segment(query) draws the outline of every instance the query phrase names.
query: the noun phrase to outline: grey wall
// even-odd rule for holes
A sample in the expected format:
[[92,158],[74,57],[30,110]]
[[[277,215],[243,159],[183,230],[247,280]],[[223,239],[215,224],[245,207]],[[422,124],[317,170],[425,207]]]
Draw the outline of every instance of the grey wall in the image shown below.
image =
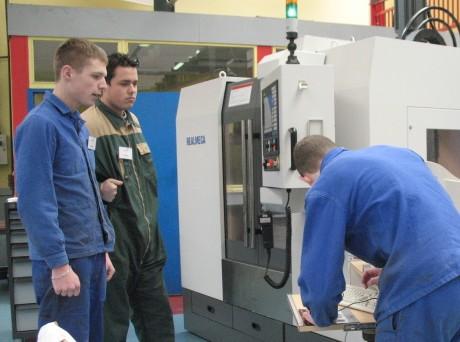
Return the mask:
[[[102,9],[19,5],[9,4],[8,9],[8,35],[100,38],[111,39],[190,42],[197,43],[212,43],[250,45],[286,46],[285,31],[285,20],[274,18],[203,15],[160,12],[150,12]],[[349,39],[353,36],[357,40],[373,36],[395,37],[393,28],[323,23],[308,21],[299,21],[299,38],[306,34],[341,39]]]

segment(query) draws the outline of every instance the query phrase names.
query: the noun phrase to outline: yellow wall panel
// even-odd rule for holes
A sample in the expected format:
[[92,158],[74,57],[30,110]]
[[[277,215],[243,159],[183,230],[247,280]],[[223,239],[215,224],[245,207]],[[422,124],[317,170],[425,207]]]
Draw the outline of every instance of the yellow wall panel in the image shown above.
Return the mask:
[[7,38],[6,17],[6,0],[0,0],[0,133],[7,135],[8,159],[8,165],[0,165],[0,188],[8,188],[8,176],[11,172],[11,161],[10,120],[11,116],[10,112],[9,75],[8,42]]
[[11,132],[10,123],[10,108],[9,85],[9,73],[8,58],[0,58],[0,134],[7,134],[8,161],[8,165],[0,165],[0,188],[8,188],[8,176],[11,172],[11,141],[10,130]]
[[[285,18],[285,0],[178,0],[175,5],[175,12],[182,13],[220,15],[255,17]],[[369,0],[298,0],[299,19],[326,22],[368,25],[370,24],[370,9]],[[149,5],[147,0],[28,0],[9,0],[13,4],[22,4],[56,6],[83,7],[109,8],[153,11],[153,0]]]
[[33,5],[54,6],[77,7],[104,8],[108,8],[130,10],[136,10],[153,11],[153,1],[151,5],[147,5],[139,3],[132,2],[124,0],[10,0],[9,2],[12,4],[22,4]]
[[[224,15],[257,17],[255,16],[264,17],[285,18],[285,0],[234,0],[230,1],[226,0],[178,0],[175,6],[176,12],[202,14]],[[299,19],[326,22],[368,25],[370,24],[370,9],[369,0],[298,0]]]
[[370,25],[370,0],[324,0],[320,1],[314,0],[299,0],[299,6],[300,18],[304,20],[309,20],[325,22],[363,25]]
[[234,0],[230,1],[226,0],[178,0],[175,6],[175,11],[182,13],[208,14],[215,15],[243,16],[252,17],[260,16],[259,17],[285,18],[285,0]]
[[7,56],[8,52],[7,43],[7,38],[6,17],[6,0],[0,0],[0,56]]
[[5,134],[6,136],[8,159],[8,165],[0,165],[0,188],[8,188],[8,176],[11,172],[11,157],[10,124],[11,120],[10,103],[10,79],[9,70],[8,47],[8,38],[6,24],[6,4],[7,0],[0,0],[0,134]]

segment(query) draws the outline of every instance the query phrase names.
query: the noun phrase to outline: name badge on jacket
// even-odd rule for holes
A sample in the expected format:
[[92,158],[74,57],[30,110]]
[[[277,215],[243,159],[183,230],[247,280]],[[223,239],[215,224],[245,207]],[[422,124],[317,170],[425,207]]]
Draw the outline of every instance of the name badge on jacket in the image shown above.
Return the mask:
[[89,150],[93,150],[93,152],[96,148],[96,146],[97,138],[92,136],[89,136],[88,139],[88,146],[87,146]]
[[119,159],[131,160],[133,159],[133,155],[132,148],[128,147],[121,147],[120,145],[118,155],[119,155]]

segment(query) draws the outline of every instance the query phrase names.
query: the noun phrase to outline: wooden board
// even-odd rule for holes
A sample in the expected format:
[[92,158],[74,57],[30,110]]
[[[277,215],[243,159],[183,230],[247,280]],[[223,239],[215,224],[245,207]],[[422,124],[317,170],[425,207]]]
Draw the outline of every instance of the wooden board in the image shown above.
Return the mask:
[[300,310],[306,310],[302,303],[301,298],[299,294],[288,294],[288,299],[292,313],[294,314],[295,324],[299,332],[314,332],[330,330],[360,330],[366,327],[366,329],[376,323],[372,314],[347,308],[342,311],[347,320],[343,322],[334,324],[327,327],[320,327],[312,325],[307,325],[303,320],[300,313]]

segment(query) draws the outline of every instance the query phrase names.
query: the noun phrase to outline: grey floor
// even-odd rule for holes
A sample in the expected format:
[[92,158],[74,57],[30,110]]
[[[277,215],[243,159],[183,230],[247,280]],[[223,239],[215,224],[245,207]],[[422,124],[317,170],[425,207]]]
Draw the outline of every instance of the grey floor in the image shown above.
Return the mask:
[[[8,288],[8,284],[6,280],[0,280],[0,342],[6,342],[21,341],[19,340],[13,340],[11,332],[11,321],[10,308]],[[183,315],[174,315],[175,335],[177,342],[195,342],[206,341],[198,337],[187,332],[184,328],[183,319]],[[131,325],[128,335],[127,342],[134,342],[138,341],[134,332],[134,330]]]

